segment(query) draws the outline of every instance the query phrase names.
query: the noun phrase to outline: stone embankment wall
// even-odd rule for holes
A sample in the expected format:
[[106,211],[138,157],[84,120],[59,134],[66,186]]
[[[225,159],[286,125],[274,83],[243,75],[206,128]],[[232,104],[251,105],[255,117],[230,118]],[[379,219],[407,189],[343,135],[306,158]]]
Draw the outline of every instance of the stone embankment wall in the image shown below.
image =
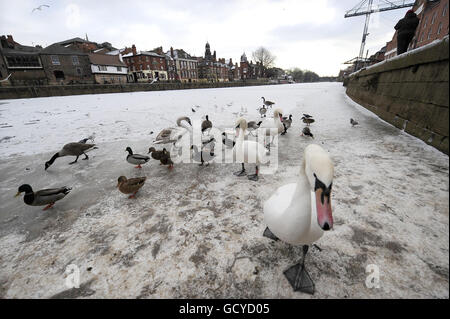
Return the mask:
[[404,54],[362,70],[351,75],[344,83],[347,87],[346,93],[353,100],[376,114],[381,118],[406,132],[419,138],[443,152],[449,155],[449,40],[448,35],[444,40]]
[[237,81],[235,82],[228,82],[206,83],[199,82],[193,83],[157,83],[153,84],[147,83],[108,84],[96,84],[64,85],[42,86],[8,86],[0,87],[0,99],[32,98],[35,97],[62,96],[69,95],[92,94],[129,92],[146,91],[172,90],[183,89],[214,88],[248,86],[275,84],[264,81]]

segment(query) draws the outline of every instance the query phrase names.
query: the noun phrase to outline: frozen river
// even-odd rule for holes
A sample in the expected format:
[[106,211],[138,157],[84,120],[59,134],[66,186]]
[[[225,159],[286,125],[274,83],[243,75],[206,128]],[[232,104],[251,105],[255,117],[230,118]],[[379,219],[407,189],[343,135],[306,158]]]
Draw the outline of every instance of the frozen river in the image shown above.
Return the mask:
[[[449,298],[449,157],[383,121],[349,99],[341,82],[268,86],[90,95],[11,100],[0,100],[0,298],[84,297],[89,298],[121,297],[136,298],[247,298]],[[240,168],[240,164],[211,164],[208,168],[193,164],[177,164],[171,172],[154,160],[139,171],[125,161],[127,145],[140,153],[145,153],[157,133],[163,128],[174,125],[177,117],[187,115],[193,120],[200,120],[207,114],[215,127],[222,129],[232,128],[237,117],[241,115],[249,120],[258,120],[257,109],[262,103],[261,96],[276,103],[285,115],[293,114],[293,126],[278,142],[279,158],[277,174],[262,175],[258,183],[231,174]],[[303,150],[312,141],[328,150],[335,164],[332,201],[335,227],[321,238],[318,244],[322,250],[311,248],[306,264],[316,286],[316,294],[312,296],[292,291],[282,272],[301,258],[301,248],[265,239],[262,205],[279,186],[296,180]],[[25,205],[22,198],[14,198],[17,188],[24,183],[31,184],[35,190],[65,185],[73,187],[72,192],[48,211]],[[66,143],[79,140],[93,133],[98,149],[89,153],[90,159],[68,166],[71,157],[57,159],[47,172],[43,164]],[[115,189],[119,175],[133,176],[144,175],[149,179],[135,200],[130,200]],[[67,289],[65,268],[72,264],[80,267],[80,289]],[[312,140],[299,136],[303,125],[300,120],[301,113],[313,114],[316,120],[310,127],[316,138]],[[366,283],[366,266],[375,264],[380,272],[379,288],[367,288]],[[358,119],[360,126],[351,128],[349,118]]]

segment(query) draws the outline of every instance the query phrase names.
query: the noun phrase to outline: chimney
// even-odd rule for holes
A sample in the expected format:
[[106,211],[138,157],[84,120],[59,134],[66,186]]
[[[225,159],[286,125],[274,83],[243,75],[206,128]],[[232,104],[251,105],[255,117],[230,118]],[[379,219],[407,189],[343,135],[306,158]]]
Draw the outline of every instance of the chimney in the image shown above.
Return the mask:
[[173,59],[174,57],[173,46],[172,48],[171,46],[170,50],[170,54]]
[[136,48],[136,47],[133,43],[132,48],[133,55],[137,55]]
[[213,57],[215,61],[216,59],[216,50],[214,50]]

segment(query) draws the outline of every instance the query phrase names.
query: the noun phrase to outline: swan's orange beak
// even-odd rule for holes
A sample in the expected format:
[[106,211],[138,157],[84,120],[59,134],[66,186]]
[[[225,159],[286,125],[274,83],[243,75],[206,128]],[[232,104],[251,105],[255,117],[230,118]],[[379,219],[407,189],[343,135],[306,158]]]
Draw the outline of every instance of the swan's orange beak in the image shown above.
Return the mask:
[[329,230],[333,228],[333,221],[331,203],[331,193],[328,195],[323,194],[323,188],[319,188],[315,191],[317,215],[319,226],[325,231]]

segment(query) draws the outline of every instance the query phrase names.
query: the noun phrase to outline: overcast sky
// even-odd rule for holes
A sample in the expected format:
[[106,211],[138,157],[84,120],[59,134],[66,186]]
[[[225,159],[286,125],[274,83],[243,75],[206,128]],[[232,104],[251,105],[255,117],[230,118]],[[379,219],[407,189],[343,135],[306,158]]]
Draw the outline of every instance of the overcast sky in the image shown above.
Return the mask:
[[[109,42],[115,47],[136,45],[138,50],[149,50],[161,45],[165,51],[171,47],[183,49],[192,55],[203,56],[205,43],[209,41],[212,51],[216,49],[218,57],[230,58],[237,62],[244,51],[250,59],[252,52],[260,46],[267,47],[276,57],[276,67],[287,68],[297,67],[313,71],[322,76],[338,74],[339,70],[345,67],[342,63],[358,55],[361,41],[365,16],[344,18],[345,11],[352,9],[361,0],[183,0],[159,0],[133,1],[53,0],[0,0],[0,34],[11,34],[17,42],[26,45],[47,45],[74,37],[84,37],[87,32],[90,41],[101,42]],[[366,47],[370,55],[376,52],[392,38],[394,31],[393,27],[400,18],[404,16],[407,9],[399,9],[372,15]],[[49,4],[49,8],[45,7],[32,13],[32,9],[42,4]]]

